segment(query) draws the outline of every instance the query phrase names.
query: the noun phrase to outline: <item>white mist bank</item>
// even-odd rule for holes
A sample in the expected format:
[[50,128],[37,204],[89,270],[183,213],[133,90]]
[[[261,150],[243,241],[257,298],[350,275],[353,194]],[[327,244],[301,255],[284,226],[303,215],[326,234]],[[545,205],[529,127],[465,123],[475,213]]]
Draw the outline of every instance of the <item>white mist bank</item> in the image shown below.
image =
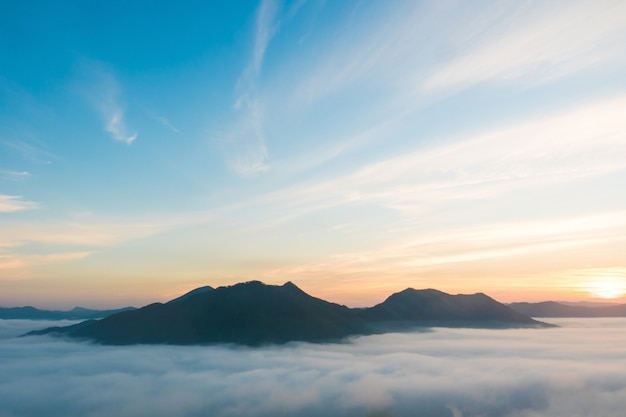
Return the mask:
[[42,326],[40,322],[18,321],[0,321],[0,416],[118,416],[123,417],[146,416],[336,416],[537,417],[620,416],[626,406],[626,319],[615,319],[570,319],[550,320],[563,327],[551,329],[484,330],[474,329],[438,329],[424,333],[397,333],[356,338],[346,344],[296,344],[259,348],[219,346],[139,346],[111,347],[45,337],[15,338],[17,327],[29,330]]
[[37,330],[55,326],[67,326],[81,322],[83,320],[40,320],[18,319],[4,320],[0,318],[0,340],[18,337],[32,330]]

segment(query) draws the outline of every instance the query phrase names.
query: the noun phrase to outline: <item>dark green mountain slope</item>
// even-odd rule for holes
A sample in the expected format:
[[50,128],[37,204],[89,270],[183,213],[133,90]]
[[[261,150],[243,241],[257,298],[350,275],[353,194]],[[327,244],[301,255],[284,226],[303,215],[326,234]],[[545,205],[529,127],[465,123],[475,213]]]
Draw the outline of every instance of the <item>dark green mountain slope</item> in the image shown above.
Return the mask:
[[190,297],[200,293],[203,293],[214,290],[214,288],[210,286],[204,286],[195,289],[183,295],[168,302],[168,303],[172,303],[177,302],[188,299]]
[[544,325],[502,304],[482,293],[470,295],[451,295],[434,289],[418,290],[410,288],[401,292],[393,294],[382,303],[362,311],[363,316],[370,322],[402,323],[415,325],[420,323],[431,324],[455,325],[511,327],[522,326],[540,326]]
[[120,313],[67,332],[71,336],[88,338],[104,344],[140,344],[162,343],[179,344],[234,343],[250,345],[269,343],[284,343],[290,341],[311,341],[315,342],[337,340],[352,334],[370,333],[368,325],[348,308],[310,296],[291,283],[280,286],[266,285],[260,282],[249,282],[197,293],[179,301],[165,304],[155,303],[134,311]]
[[420,290],[408,289],[390,296],[385,302],[369,309],[351,309],[310,296],[290,282],[281,286],[267,285],[256,281],[210,290],[193,291],[165,304],[157,303],[132,311],[121,312],[100,320],[87,322],[64,328],[53,328],[32,332],[28,334],[59,334],[88,339],[105,344],[191,344],[232,343],[248,345],[302,341],[314,342],[337,341],[350,335],[363,335],[426,325],[486,327],[537,327],[545,325],[519,313],[483,294],[454,296],[435,290]]

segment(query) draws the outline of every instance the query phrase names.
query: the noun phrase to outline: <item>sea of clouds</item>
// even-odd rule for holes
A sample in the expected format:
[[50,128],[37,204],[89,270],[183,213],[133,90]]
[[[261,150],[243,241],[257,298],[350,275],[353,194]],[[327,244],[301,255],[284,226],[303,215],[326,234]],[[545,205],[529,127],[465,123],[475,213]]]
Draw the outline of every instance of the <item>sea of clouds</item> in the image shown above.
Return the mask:
[[483,330],[479,329],[434,329],[430,332],[396,333],[355,338],[344,344],[315,344],[301,343],[259,348],[228,346],[103,346],[45,336],[15,337],[27,331],[48,326],[50,322],[19,320],[0,321],[0,416],[93,416],[268,416],[325,416],[518,417],[619,416],[626,408],[626,319],[562,319],[552,321],[563,327],[548,329]]

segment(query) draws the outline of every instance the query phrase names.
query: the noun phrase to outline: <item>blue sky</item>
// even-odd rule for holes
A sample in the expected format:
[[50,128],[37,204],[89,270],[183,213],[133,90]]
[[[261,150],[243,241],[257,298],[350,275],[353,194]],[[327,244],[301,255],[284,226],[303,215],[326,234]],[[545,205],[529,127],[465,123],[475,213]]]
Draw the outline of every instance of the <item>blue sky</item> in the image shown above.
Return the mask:
[[0,11],[0,305],[70,306],[77,303],[108,306],[164,300],[199,285],[225,285],[254,278],[277,284],[290,280],[315,295],[350,305],[368,305],[406,287],[433,287],[452,292],[486,292],[504,300],[620,296],[626,291],[626,94],[626,6],[622,1],[434,2],[266,1],[255,2],[103,3],[1,2]]

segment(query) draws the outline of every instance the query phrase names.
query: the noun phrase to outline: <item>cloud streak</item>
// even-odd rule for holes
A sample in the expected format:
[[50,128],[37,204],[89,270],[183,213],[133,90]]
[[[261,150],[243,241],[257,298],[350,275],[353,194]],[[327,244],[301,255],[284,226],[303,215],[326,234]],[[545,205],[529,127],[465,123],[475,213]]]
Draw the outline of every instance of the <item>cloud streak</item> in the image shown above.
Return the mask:
[[244,107],[243,113],[236,124],[224,138],[222,144],[231,169],[238,175],[245,178],[251,178],[269,169],[269,165],[267,164],[268,152],[265,142],[265,136],[263,130],[263,110],[260,103],[256,101],[252,103],[248,102]]
[[295,186],[269,194],[265,198],[268,204],[283,204],[293,210],[305,213],[338,205],[375,204],[400,211],[421,209],[456,201],[494,198],[511,190],[538,188],[623,171],[626,167],[626,145],[622,137],[626,124],[621,110],[626,107],[626,97],[620,97],[594,103],[553,115],[539,118],[482,134],[445,140],[443,145],[421,148],[411,152],[367,165],[350,174],[333,179]]
[[468,51],[460,54],[441,67],[425,80],[422,87],[426,90],[454,87],[464,87],[482,82],[519,80],[534,83],[554,80],[615,59],[620,55],[626,20],[626,8],[623,2],[617,1],[592,2],[587,1],[560,3],[528,3],[515,7],[493,5],[482,13],[483,24],[478,27],[474,34],[463,39],[459,49]]
[[[268,272],[268,276],[296,278],[336,275],[370,275],[379,278],[390,275],[396,278],[410,276],[429,271],[432,281],[432,268],[445,265],[448,269],[454,263],[473,263],[500,258],[508,259],[533,255],[548,256],[556,252],[578,247],[584,247],[591,244],[608,246],[619,242],[623,243],[626,230],[626,212],[622,211],[574,218],[555,219],[527,222],[480,224],[480,226],[444,231],[440,231],[388,245],[384,245],[374,250],[338,254],[331,256],[328,261],[276,269]],[[525,268],[518,266],[517,271]]]
[[26,179],[30,177],[30,172],[26,171],[4,170],[0,170],[0,177],[10,180],[15,181],[21,181]]
[[115,140],[124,142],[129,145],[137,138],[138,134],[137,132],[130,134],[128,133],[123,119],[124,115],[122,108],[118,107],[117,103],[110,101],[112,102],[103,102],[102,107],[102,111],[103,117],[107,120],[105,129]]
[[[626,33],[626,12],[623,2],[611,0],[599,2],[577,1],[570,2],[527,2],[515,5],[495,2],[468,5],[460,1],[429,3],[386,2],[384,7],[362,3],[345,18],[346,24],[333,32],[332,42],[310,45],[311,52],[323,49],[324,53],[314,52],[297,55],[305,64],[283,63],[284,71],[279,73],[271,90],[284,93],[279,99],[287,103],[282,112],[315,114],[325,107],[335,107],[343,122],[335,132],[318,132],[319,151],[308,150],[302,155],[303,165],[309,166],[310,153],[325,155],[320,164],[366,145],[381,144],[398,135],[396,130],[413,123],[452,97],[454,102],[468,100],[462,90],[484,84],[486,96],[505,92],[507,97],[519,94],[519,103],[527,101],[529,95],[538,92],[539,85],[549,91],[552,84],[579,76],[586,77],[578,85],[582,87],[589,85],[588,79],[620,79],[614,69],[625,66],[622,44]],[[368,126],[374,130],[386,125],[385,131],[365,141],[354,142],[354,132]],[[323,141],[347,127],[354,128],[347,138]],[[419,131],[423,124],[419,122],[414,131]],[[602,74],[609,68],[610,75]]]
[[362,5],[349,16],[349,30],[341,30],[327,48],[328,52],[315,60],[311,68],[305,68],[302,78],[293,89],[294,103],[312,102],[355,85],[365,88],[377,85],[387,88],[391,96],[379,95],[386,104],[416,101],[416,96],[447,90],[460,90],[480,83],[507,82],[528,86],[554,81],[602,66],[623,63],[623,43],[626,9],[620,0],[593,1],[578,0],[567,2],[527,2],[513,5],[494,2],[469,5],[461,1],[427,4],[408,4],[401,2],[387,2],[384,7]]
[[[37,144],[37,145],[21,140],[2,141],[1,143],[26,160],[33,163],[46,165],[51,164],[53,160],[58,157],[45,149],[44,144]],[[16,171],[7,171],[11,173]]]
[[269,156],[265,140],[264,127],[264,109],[258,93],[258,83],[266,51],[272,39],[279,28],[277,18],[280,8],[275,0],[263,0],[258,8],[256,16],[254,41],[250,61],[237,82],[234,108],[237,118],[236,126],[231,128],[223,139],[223,145],[231,168],[241,177],[253,177],[269,169],[267,162]]
[[39,204],[34,202],[23,200],[23,197],[19,196],[6,195],[0,194],[0,213],[10,213],[39,208]]
[[[46,265],[52,263],[78,260],[83,259],[92,254],[92,252],[84,251],[80,252],[60,252],[35,255],[16,255],[12,257],[12,261],[14,261],[17,266],[22,267],[26,265],[34,266],[39,265]],[[1,265],[0,269],[2,269]]]
[[123,103],[123,93],[118,81],[112,73],[104,65],[97,63],[85,63],[83,70],[84,82],[81,86],[86,97],[93,107],[100,115],[104,124],[104,128],[114,140],[125,143],[128,145],[132,144],[138,136],[138,132],[129,129],[126,123],[125,107]]
[[124,108],[119,103],[119,99],[120,93],[118,84],[111,74],[103,72],[102,76],[104,85],[103,89],[104,91],[99,104],[99,108],[102,116],[105,122],[105,130],[110,133],[113,139],[124,142],[129,145],[134,142],[138,135],[137,132],[130,133],[126,126],[124,118],[125,116]]
[[[216,215],[211,212],[198,212],[175,216],[144,216],[140,219],[132,217],[114,217],[89,214],[76,216],[68,219],[48,219],[44,222],[15,220],[0,222],[3,232],[0,236],[0,267],[5,273],[0,280],[28,277],[34,268],[48,266],[61,262],[70,262],[84,259],[106,248],[112,248],[136,240],[156,235],[165,231],[208,222]],[[16,200],[17,197],[0,195],[0,212],[5,211],[39,207],[34,203]],[[31,252],[32,246],[38,249],[36,254]]]
[[173,126],[169,120],[164,117],[158,116],[156,116],[156,119],[164,126],[176,133],[181,134],[181,131],[174,126]]
[[218,346],[179,347],[173,346],[106,347],[40,337],[21,339],[10,338],[18,328],[27,328],[28,322],[9,327],[0,321],[0,354],[6,359],[0,378],[0,415],[98,416],[113,415],[128,417],[144,415],[217,416],[309,416],[330,415],[347,417],[384,416],[408,417],[416,414],[427,417],[532,417],[547,415],[554,417],[617,416],[626,405],[626,379],[621,371],[626,363],[622,347],[626,341],[624,319],[559,320],[560,328],[537,330],[436,329],[432,332],[393,334],[355,338],[351,343],[322,345],[300,344],[253,349]]

